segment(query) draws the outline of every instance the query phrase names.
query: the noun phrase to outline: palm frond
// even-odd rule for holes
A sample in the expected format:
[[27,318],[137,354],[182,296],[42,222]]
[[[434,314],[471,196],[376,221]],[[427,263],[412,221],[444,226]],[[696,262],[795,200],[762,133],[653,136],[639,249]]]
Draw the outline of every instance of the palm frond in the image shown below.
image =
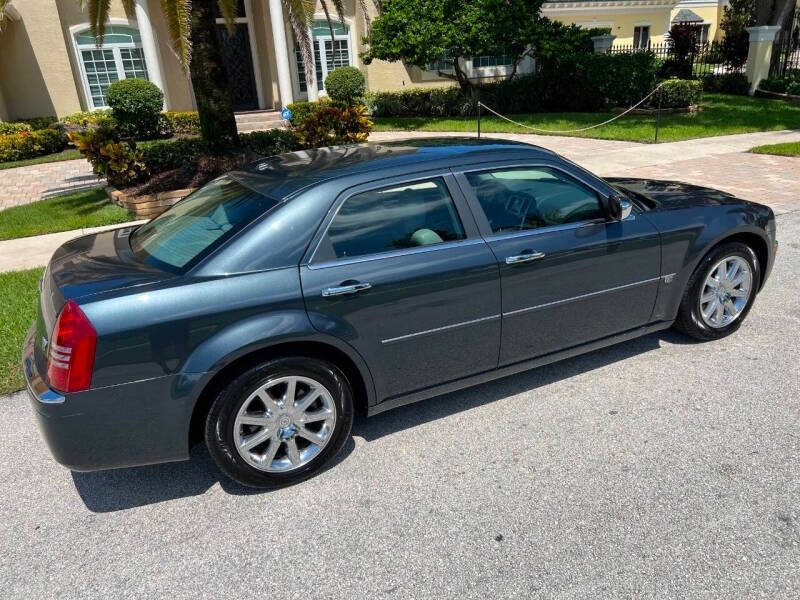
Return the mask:
[[[370,38],[371,22],[366,1],[367,0],[358,0],[363,13],[365,25],[365,35],[368,39]],[[373,3],[379,15],[381,11],[379,0],[374,0]]]
[[171,44],[174,51],[184,71],[188,72],[189,65],[191,58],[191,0],[161,0],[162,10],[166,18]]
[[312,45],[312,41],[309,30],[313,22],[314,0],[282,0],[288,15],[291,26],[299,49],[305,72],[306,82],[310,88],[314,82],[315,66]]
[[9,5],[11,0],[0,0],[0,32],[3,30],[9,18],[8,14],[6,10],[7,6]]
[[337,14],[339,21],[344,26],[346,22],[345,19],[345,11],[344,7],[343,0],[331,0],[332,4],[333,4]]
[[238,0],[217,0],[220,12],[222,17],[225,21],[228,31],[232,33],[235,25],[235,20],[237,16],[237,8]]
[[109,16],[111,0],[79,0],[79,5],[88,7],[89,21],[92,34],[95,38],[98,46],[102,46],[104,39],[106,26]]
[[335,36],[334,27],[326,1],[327,0],[320,0],[320,5],[321,5],[326,18],[330,32],[331,38],[333,40]]
[[135,16],[135,0],[121,0],[121,3],[126,14],[130,17]]

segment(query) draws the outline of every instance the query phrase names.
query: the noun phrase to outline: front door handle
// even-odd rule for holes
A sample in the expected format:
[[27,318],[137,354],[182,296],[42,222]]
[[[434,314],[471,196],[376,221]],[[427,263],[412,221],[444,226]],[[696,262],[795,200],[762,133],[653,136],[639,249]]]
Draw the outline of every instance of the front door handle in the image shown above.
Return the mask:
[[506,264],[511,265],[522,264],[534,261],[543,258],[546,254],[542,252],[534,251],[514,256],[510,256],[505,259]]
[[354,283],[354,284],[325,288],[322,291],[322,297],[331,297],[355,294],[359,292],[367,290],[371,288],[371,283]]

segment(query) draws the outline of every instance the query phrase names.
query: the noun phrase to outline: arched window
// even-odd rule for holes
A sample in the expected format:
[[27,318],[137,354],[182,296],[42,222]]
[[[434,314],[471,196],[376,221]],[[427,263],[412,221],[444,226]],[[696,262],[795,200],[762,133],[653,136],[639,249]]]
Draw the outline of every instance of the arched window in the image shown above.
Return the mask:
[[[312,35],[317,84],[320,91],[324,90],[324,81],[328,74],[336,68],[351,65],[350,37],[349,26],[336,21],[333,22],[334,37],[331,39],[331,30],[327,20],[314,20],[312,31]],[[299,48],[296,44],[295,50],[296,54],[297,69],[300,91],[304,93],[308,91],[305,78],[305,71]],[[325,61],[321,60],[321,56],[325,56]]]
[[113,82],[127,78],[148,79],[147,69],[141,43],[139,31],[132,27],[120,25],[110,25],[106,29],[103,45],[98,47],[96,39],[88,28],[75,34],[75,38],[91,109],[107,107],[106,91]]

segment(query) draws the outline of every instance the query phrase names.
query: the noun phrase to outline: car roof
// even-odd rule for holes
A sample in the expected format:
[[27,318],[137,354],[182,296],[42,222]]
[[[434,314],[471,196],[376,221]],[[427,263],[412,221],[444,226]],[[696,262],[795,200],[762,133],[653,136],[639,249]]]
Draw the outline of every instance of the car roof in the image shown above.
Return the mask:
[[366,172],[412,166],[419,170],[502,158],[511,153],[533,158],[553,158],[556,154],[546,149],[521,142],[487,138],[447,137],[424,138],[328,147],[282,154],[257,161],[230,175],[237,179],[245,179],[248,187],[276,199],[283,199],[324,181]]

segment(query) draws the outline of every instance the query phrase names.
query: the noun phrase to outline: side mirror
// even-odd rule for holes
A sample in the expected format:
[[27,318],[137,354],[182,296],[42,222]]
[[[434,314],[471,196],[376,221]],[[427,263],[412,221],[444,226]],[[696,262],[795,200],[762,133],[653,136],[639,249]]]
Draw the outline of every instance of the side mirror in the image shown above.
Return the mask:
[[632,205],[630,201],[623,197],[615,195],[611,195],[608,199],[609,212],[610,216],[613,220],[620,221],[626,219],[631,213],[632,209]]

